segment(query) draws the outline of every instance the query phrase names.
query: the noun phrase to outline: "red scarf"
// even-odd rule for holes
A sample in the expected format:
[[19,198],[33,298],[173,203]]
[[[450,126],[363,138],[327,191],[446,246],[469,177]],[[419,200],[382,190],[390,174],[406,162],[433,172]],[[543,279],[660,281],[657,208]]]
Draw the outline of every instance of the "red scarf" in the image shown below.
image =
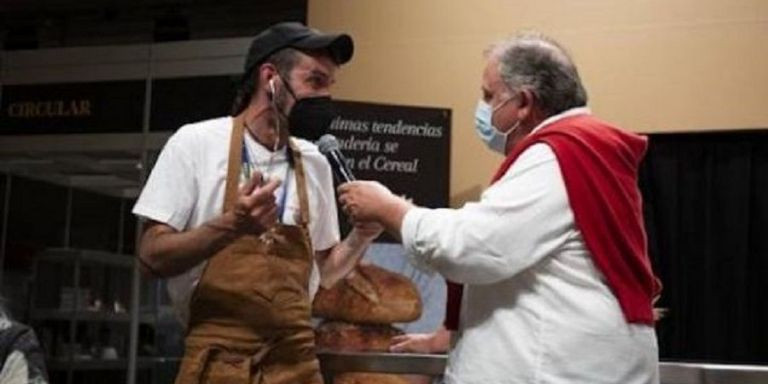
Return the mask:
[[[605,277],[608,285],[616,297],[628,323],[653,324],[652,299],[660,290],[659,282],[653,274],[646,246],[646,236],[642,213],[642,200],[637,184],[638,168],[647,147],[647,138],[620,130],[585,114],[564,118],[536,131],[517,144],[501,165],[493,178],[493,182],[499,180],[522,153],[533,144],[545,143],[551,147],[558,160],[577,227],[581,232],[595,264]],[[448,281],[448,298],[445,321],[446,328],[453,330],[458,328],[460,308],[463,286]]]

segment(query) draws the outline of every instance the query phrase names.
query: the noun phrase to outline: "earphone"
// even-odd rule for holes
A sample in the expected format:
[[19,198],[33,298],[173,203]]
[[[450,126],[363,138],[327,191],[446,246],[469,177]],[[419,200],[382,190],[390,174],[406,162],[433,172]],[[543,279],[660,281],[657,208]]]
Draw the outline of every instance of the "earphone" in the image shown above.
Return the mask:
[[[269,80],[269,86],[270,90],[266,93],[269,100],[273,103],[273,107],[278,108],[274,103],[275,87],[274,83],[275,79],[274,77]],[[276,129],[278,137],[280,133],[280,120],[276,118]],[[273,153],[276,153],[279,145],[279,140],[276,140],[273,149]],[[272,159],[270,157],[270,165]]]
[[270,78],[269,85],[270,89],[267,93],[268,98],[271,100],[273,99],[275,93],[274,76],[271,80]]

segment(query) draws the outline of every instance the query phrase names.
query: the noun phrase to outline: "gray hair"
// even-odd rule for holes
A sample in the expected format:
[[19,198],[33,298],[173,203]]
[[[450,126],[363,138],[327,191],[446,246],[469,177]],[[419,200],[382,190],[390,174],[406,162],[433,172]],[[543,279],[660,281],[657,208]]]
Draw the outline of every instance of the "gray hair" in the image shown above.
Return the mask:
[[577,69],[567,51],[554,40],[542,34],[535,32],[528,32],[516,36],[508,40],[492,45],[486,52],[486,56],[498,58],[499,62],[499,72],[502,79],[509,89],[514,92],[518,92],[524,89],[531,91],[535,96],[538,107],[548,116],[554,115],[572,108],[585,106],[587,102],[587,94],[582,84]]

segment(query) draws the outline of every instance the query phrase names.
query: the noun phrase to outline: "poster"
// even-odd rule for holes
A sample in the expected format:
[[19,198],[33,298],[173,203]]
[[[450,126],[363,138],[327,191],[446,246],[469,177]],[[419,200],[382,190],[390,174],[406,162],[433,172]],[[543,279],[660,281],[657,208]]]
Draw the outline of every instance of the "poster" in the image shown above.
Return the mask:
[[434,208],[449,206],[450,151],[450,133],[451,113],[450,109],[390,105],[345,101],[336,101],[338,114],[331,124],[329,132],[337,137],[342,153],[346,156],[348,166],[357,179],[377,180],[391,189],[394,193],[408,197],[417,205]]
[[[330,133],[337,137],[341,151],[346,158],[347,165],[357,179],[374,180],[381,182],[395,193],[410,198],[417,205],[434,208],[449,206],[451,118],[450,109],[390,105],[345,101],[337,101],[337,115],[330,127]],[[439,327],[444,318],[446,289],[444,279],[438,274],[417,269],[409,261],[404,248],[388,236],[382,236],[367,251],[364,260],[408,277],[420,292],[423,304],[422,315],[417,321],[396,325],[405,332],[431,332]],[[345,234],[350,228],[347,219],[341,212],[339,221]]]

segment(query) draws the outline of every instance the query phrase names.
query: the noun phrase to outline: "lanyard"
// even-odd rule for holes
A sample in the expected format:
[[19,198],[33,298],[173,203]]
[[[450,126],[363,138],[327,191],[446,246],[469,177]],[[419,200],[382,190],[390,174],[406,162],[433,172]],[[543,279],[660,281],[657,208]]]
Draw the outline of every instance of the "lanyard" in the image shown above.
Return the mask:
[[[286,169],[283,188],[278,203],[278,221],[282,223],[285,209],[287,193],[290,181],[290,161]],[[241,172],[245,180],[248,180],[251,176],[253,170],[258,169],[256,166],[256,162],[251,162],[244,139],[242,146],[242,163]],[[262,177],[269,177],[263,174]]]

